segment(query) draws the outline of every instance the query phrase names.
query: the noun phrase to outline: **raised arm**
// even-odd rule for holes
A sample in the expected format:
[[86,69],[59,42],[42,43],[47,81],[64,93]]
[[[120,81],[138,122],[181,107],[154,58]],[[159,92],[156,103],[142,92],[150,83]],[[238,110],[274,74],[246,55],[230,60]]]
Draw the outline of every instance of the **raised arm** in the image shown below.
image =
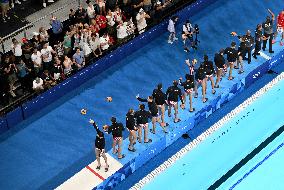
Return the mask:
[[268,12],[271,14],[273,22],[275,19],[275,14],[269,9],[268,8]]

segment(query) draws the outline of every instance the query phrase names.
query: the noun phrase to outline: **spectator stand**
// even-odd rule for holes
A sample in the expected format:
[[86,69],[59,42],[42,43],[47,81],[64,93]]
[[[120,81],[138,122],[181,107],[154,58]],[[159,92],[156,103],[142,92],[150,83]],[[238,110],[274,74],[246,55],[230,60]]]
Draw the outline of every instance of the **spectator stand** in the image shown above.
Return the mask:
[[[56,100],[63,95],[66,91],[70,91],[82,84],[91,78],[102,72],[108,68],[115,64],[120,60],[147,44],[150,41],[155,38],[165,30],[167,26],[168,21],[163,18],[170,16],[178,10],[191,3],[193,2],[191,1],[180,0],[175,4],[168,5],[172,8],[172,12],[165,12],[165,15],[158,20],[156,20],[149,24],[147,28],[149,31],[135,38],[136,34],[133,35],[128,38],[128,41],[125,41],[121,44],[117,44],[111,47],[103,53],[104,57],[91,59],[89,63],[88,62],[89,67],[83,69],[72,77],[65,80],[59,85],[56,86],[48,91],[43,93],[36,97],[36,93],[31,93],[23,95],[23,96],[9,105],[0,110],[1,115],[5,116],[11,110],[18,107],[22,109],[22,120],[26,119],[52,102]],[[8,36],[3,40],[8,44],[11,38],[18,37],[22,35],[27,38],[31,38],[32,32],[30,31],[35,31],[34,27],[39,26],[38,23],[46,22],[49,23],[51,16],[69,7],[70,4],[78,6],[79,1],[73,0],[64,6],[57,8],[59,9],[54,10],[47,15],[42,16],[32,23],[22,28]],[[8,128],[10,128],[17,124],[17,122],[13,122],[13,124],[7,124]],[[4,53],[11,50],[6,48],[9,47],[6,45],[3,49]],[[66,15],[65,17],[61,14],[63,20],[68,22]],[[48,24],[49,31],[47,32],[51,33],[50,29],[50,25]],[[128,43],[126,42],[131,41]],[[31,98],[35,97],[34,99]]]

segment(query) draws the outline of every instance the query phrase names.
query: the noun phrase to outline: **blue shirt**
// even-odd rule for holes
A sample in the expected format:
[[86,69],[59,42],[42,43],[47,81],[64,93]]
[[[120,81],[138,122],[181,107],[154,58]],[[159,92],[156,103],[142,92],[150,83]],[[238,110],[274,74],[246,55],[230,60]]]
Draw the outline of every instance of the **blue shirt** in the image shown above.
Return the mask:
[[21,78],[25,77],[27,74],[27,73],[26,69],[25,64],[21,63],[17,65],[18,72],[18,76]]
[[84,56],[83,52],[80,52],[80,54],[75,53],[73,56],[73,60],[74,58],[76,63],[81,65],[82,64],[84,60]]
[[58,34],[62,32],[62,25],[60,21],[58,20],[53,20],[51,26],[52,24],[52,30],[54,34]]

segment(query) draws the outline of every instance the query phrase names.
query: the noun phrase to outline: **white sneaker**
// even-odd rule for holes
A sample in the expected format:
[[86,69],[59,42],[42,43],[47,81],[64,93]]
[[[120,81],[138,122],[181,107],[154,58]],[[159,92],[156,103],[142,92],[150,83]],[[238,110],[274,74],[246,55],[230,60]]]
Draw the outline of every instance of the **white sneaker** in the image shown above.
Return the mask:
[[173,41],[169,40],[168,41],[169,44],[173,44]]
[[55,1],[53,0],[48,0],[49,3],[53,3]]
[[13,4],[12,2],[11,7],[14,8],[14,3]]
[[46,7],[46,3],[43,3],[43,7]]
[[16,0],[15,3],[20,5],[22,3],[18,0]]
[[179,39],[175,37],[175,38],[172,39],[175,41],[177,41]]

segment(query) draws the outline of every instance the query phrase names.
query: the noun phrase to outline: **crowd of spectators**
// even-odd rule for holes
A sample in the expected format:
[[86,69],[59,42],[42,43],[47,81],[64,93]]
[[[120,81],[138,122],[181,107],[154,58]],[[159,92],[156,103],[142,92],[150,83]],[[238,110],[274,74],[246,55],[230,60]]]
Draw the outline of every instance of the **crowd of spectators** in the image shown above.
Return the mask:
[[51,30],[49,31],[42,27],[38,31],[33,33],[33,36],[30,40],[25,38],[20,40],[13,38],[11,45],[12,51],[1,56],[0,73],[0,98],[9,98],[19,96],[16,89],[20,86],[23,94],[33,92],[40,93],[41,91],[49,89],[79,70],[86,66],[91,58],[95,58],[103,55],[112,46],[124,43],[135,36],[144,32],[148,22],[152,22],[154,18],[158,17],[168,6],[172,4],[171,0],[152,1],[150,0],[122,0],[124,1],[110,0],[106,1],[102,0],[91,1],[87,0],[87,7],[80,5],[77,10],[70,9],[69,19],[63,23],[53,15],[50,20]]

